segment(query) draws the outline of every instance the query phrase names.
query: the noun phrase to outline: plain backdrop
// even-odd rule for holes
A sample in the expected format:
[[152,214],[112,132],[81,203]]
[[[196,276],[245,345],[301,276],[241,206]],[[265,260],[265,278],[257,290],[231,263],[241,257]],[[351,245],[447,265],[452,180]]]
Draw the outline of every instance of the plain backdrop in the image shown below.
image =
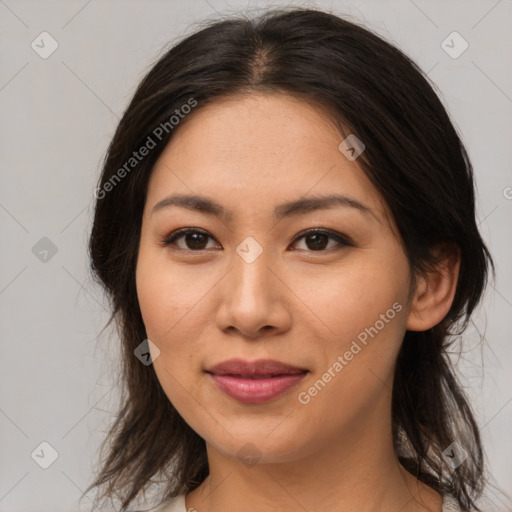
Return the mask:
[[[0,216],[1,232],[0,255],[0,512],[79,511],[78,499],[91,480],[97,451],[119,397],[114,386],[117,339],[112,329],[97,338],[108,317],[107,302],[89,275],[86,245],[92,219],[93,193],[100,171],[101,162],[118,121],[141,78],[165,47],[195,30],[197,22],[249,8],[256,12],[268,3],[212,0],[162,1],[30,1],[0,0]],[[476,172],[478,212],[481,232],[495,259],[498,273],[467,333],[462,354],[453,356],[461,379],[471,399],[480,425],[492,481],[512,495],[511,431],[512,419],[512,345],[510,341],[512,306],[512,249],[511,236],[512,190],[511,157],[512,68],[510,32],[512,9],[511,0],[451,1],[383,0],[367,1],[271,2],[275,5],[316,6],[365,24],[410,55],[438,86],[438,91],[465,143]],[[82,501],[82,510],[90,510],[93,502],[86,496]],[[499,510],[511,510],[501,497]]]

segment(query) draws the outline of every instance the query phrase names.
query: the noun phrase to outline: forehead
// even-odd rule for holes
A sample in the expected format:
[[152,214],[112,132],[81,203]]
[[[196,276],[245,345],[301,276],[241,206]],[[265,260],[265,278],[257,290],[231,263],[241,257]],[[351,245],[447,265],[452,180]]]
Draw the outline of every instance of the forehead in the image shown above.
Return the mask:
[[277,204],[303,196],[339,193],[352,197],[377,210],[385,210],[386,206],[380,195],[358,164],[357,160],[351,161],[338,149],[344,138],[325,111],[297,98],[281,94],[253,94],[226,98],[196,109],[176,131],[154,167],[148,190],[148,203],[151,207],[169,193],[178,192],[214,196],[228,208],[243,207],[247,209],[269,203]]
[[[333,144],[337,148],[341,137],[325,111],[311,105],[303,100],[281,93],[255,93],[227,97],[216,100],[204,106],[199,105],[178,129],[166,149],[173,151],[179,145],[181,149],[186,150],[192,146],[195,152],[194,157],[199,160],[208,158],[210,161],[225,160],[230,157],[241,159],[250,156],[258,163],[266,161],[276,164],[287,160],[294,161],[303,156],[317,157],[319,151],[324,151]],[[198,146],[202,146],[202,150],[197,152]]]

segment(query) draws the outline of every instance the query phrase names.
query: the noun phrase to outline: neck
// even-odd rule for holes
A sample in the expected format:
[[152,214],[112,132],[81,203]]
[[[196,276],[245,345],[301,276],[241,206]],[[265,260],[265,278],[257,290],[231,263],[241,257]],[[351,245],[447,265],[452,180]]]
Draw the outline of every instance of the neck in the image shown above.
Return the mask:
[[[391,429],[384,435],[383,431],[373,432],[371,426],[366,428],[366,433],[352,427],[352,433],[340,434],[338,444],[328,446],[300,459],[281,463],[258,464],[248,467],[236,458],[225,456],[207,444],[210,473],[207,479],[186,497],[186,509],[201,512],[219,512],[229,510],[250,510],[254,512],[331,510],[340,512],[358,510],[369,512],[441,512],[441,495],[415,478],[400,465],[393,449]],[[381,429],[382,425],[373,424]]]

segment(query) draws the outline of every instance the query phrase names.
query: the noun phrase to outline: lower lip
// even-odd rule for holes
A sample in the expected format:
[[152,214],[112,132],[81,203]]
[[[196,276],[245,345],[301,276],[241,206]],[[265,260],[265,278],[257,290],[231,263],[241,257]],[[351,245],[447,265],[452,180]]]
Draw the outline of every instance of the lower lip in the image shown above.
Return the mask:
[[210,375],[218,387],[229,396],[240,402],[250,404],[258,404],[270,401],[282,395],[299,382],[307,373],[300,373],[259,379],[254,379],[244,378],[228,375],[222,375],[210,374]]

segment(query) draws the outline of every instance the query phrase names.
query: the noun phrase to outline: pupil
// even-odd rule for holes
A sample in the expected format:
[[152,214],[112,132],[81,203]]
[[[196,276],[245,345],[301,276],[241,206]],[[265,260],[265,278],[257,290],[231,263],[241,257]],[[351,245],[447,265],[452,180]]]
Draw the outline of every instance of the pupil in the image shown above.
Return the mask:
[[[312,239],[317,241],[313,243],[317,243],[318,241],[318,237],[322,237],[324,238],[324,242],[327,238],[327,235],[323,234],[319,233],[321,234],[314,234],[310,235],[305,239]],[[327,243],[324,243],[322,244],[320,241],[320,247],[316,246],[312,247],[311,248],[309,244],[307,244],[309,249],[317,250],[325,248],[326,244]]]
[[186,244],[191,248],[199,249],[203,249],[205,247],[201,247],[201,237],[205,237],[205,235],[201,233],[189,233],[187,236],[193,240],[191,244]]

